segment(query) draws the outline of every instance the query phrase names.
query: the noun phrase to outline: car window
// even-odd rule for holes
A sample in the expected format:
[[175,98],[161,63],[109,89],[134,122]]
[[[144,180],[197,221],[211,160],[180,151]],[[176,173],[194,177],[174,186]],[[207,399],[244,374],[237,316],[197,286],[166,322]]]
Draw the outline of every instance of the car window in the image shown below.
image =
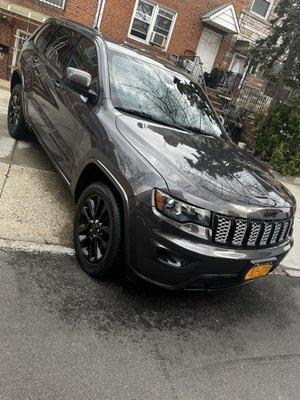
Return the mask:
[[74,68],[82,70],[88,72],[92,77],[92,81],[90,89],[94,91],[97,94],[99,91],[98,63],[97,52],[95,44],[91,41],[83,37],[82,37],[78,43],[69,61],[68,66]]
[[78,34],[68,29],[61,27],[55,32],[47,46],[45,54],[46,56],[59,70],[63,70],[66,62],[72,50],[75,43],[75,40],[78,36]]
[[166,67],[157,63],[146,62],[132,56],[109,50],[110,77],[111,95],[112,101],[115,107],[129,111],[146,115],[164,124],[175,125],[185,129],[218,137],[222,137],[224,132],[220,123],[201,88],[187,77]]
[[34,39],[34,45],[43,53],[46,48],[48,43],[52,37],[54,33],[57,28],[57,26],[53,25],[46,25],[41,31],[37,33],[36,37]]

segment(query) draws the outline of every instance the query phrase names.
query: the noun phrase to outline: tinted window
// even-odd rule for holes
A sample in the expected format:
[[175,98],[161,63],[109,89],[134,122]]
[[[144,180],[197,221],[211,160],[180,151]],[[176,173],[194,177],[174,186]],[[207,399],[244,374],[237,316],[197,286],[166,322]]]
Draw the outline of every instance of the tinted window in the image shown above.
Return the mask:
[[97,93],[98,93],[98,87],[99,81],[98,74],[98,70],[97,53],[95,45],[92,42],[85,38],[81,38],[67,66],[74,68],[82,70],[88,72],[92,77],[92,83],[90,89]]
[[190,130],[201,133],[213,135],[219,137],[223,136],[223,130],[212,108],[206,98],[201,88],[187,77],[157,63],[152,63],[121,53],[109,50],[111,95],[114,106],[121,109],[146,115],[162,123]]
[[45,52],[46,56],[58,69],[63,70],[63,69],[75,43],[75,40],[78,35],[74,32],[70,30],[63,28],[59,28],[55,33],[48,44]]
[[45,50],[47,45],[54,33],[57,28],[55,25],[47,25],[39,32],[38,32],[34,40],[34,43],[37,48],[42,52]]

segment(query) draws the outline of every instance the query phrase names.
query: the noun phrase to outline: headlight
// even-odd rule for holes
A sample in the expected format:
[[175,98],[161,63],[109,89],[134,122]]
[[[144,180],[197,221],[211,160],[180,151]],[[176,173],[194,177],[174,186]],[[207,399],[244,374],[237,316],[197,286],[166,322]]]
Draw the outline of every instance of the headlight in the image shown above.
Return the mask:
[[159,190],[155,189],[154,195],[155,201],[155,205],[157,210],[164,215],[177,221],[183,223],[193,223],[204,226],[209,227],[211,220],[211,212],[207,210],[195,207],[185,203],[177,200],[164,193]]

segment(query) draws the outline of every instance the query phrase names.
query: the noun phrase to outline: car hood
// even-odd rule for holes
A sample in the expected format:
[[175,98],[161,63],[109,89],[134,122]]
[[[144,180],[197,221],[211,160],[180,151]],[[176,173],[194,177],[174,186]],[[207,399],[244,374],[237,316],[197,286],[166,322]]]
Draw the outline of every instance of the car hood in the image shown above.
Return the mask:
[[200,134],[190,133],[149,122],[125,115],[117,116],[116,122],[117,128],[127,139],[156,169],[166,180],[171,194],[181,199],[199,206],[209,207],[209,209],[224,210],[224,204],[264,207],[276,207],[285,208],[294,207],[294,200],[291,194],[279,183],[274,179],[272,175],[245,152],[240,150],[233,142]]

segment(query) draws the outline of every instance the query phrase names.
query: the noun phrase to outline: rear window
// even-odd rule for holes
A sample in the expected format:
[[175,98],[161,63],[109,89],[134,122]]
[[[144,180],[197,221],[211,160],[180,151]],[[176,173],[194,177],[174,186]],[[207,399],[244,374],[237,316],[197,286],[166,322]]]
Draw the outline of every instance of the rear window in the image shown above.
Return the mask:
[[46,25],[42,30],[38,32],[34,39],[34,45],[43,53],[46,48],[48,43],[52,37],[54,33],[57,28],[55,25]]
[[66,28],[60,27],[54,34],[50,40],[47,46],[45,54],[47,58],[51,61],[56,68],[60,70],[63,70],[66,62],[75,44],[77,37],[78,39],[78,34]]

